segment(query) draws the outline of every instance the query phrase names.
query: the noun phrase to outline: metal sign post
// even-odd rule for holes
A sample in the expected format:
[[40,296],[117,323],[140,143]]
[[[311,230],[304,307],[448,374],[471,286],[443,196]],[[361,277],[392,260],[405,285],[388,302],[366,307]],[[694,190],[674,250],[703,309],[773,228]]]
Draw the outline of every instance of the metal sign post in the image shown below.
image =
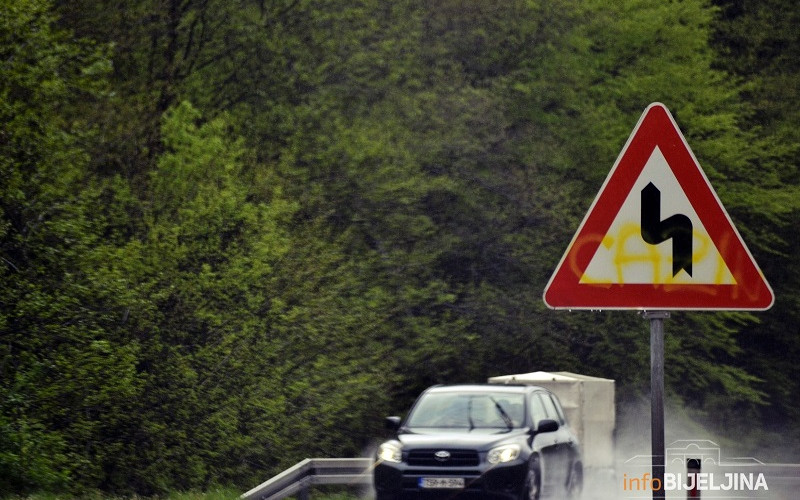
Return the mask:
[[663,320],[670,316],[668,312],[662,311],[647,311],[642,315],[650,321],[651,367],[651,446],[653,487],[652,496],[653,500],[665,499],[664,479],[665,469],[665,442],[664,419],[664,331]]
[[[546,305],[552,309],[617,310],[643,311],[651,326],[651,410],[653,499],[665,499],[664,370],[664,321],[672,310],[766,310],[773,306],[775,295],[738,232],[668,109],[656,101],[647,107],[635,127],[545,288],[543,298]],[[696,246],[710,251],[693,252]]]

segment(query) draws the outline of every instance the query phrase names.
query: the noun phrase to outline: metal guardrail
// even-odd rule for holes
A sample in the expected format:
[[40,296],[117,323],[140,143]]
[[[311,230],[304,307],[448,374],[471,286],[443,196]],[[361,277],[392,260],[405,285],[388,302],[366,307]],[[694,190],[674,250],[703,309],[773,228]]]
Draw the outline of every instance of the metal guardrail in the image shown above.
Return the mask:
[[[370,485],[372,481],[372,472],[373,460],[366,458],[326,458],[322,459],[306,459],[263,483],[240,496],[240,500],[280,500],[295,495],[301,500],[308,500],[311,487],[318,485],[340,485],[363,486]],[[785,500],[797,498],[795,493],[800,486],[800,464],[766,464],[758,463],[729,467],[727,471],[763,473],[769,486],[770,498],[777,500]],[[602,478],[602,488],[612,490],[620,485],[620,478],[615,478],[611,469],[611,476]]]
[[320,459],[306,459],[240,496],[241,500],[281,500],[298,493],[300,500],[308,500],[308,490],[315,485],[369,485],[372,481],[371,469],[373,460],[366,458],[324,458]]

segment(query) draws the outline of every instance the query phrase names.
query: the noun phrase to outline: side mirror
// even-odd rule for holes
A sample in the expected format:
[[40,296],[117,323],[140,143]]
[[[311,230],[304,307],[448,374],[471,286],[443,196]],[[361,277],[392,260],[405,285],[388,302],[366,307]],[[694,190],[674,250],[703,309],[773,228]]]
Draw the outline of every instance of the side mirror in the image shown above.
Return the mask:
[[537,428],[537,433],[543,433],[554,432],[558,430],[560,426],[558,422],[554,420],[550,419],[543,419],[539,421]]
[[396,431],[400,429],[401,423],[401,418],[398,416],[390,416],[385,419],[385,428],[391,431]]

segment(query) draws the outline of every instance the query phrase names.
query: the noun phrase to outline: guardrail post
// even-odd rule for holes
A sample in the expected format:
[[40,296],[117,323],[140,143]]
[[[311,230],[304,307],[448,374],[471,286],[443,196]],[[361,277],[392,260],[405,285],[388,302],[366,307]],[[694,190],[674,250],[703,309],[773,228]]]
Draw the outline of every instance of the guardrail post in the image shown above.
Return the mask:
[[687,480],[688,484],[692,485],[692,488],[688,490],[687,495],[688,499],[700,498],[700,491],[697,484],[698,478],[698,474],[701,469],[701,463],[700,459],[689,458],[691,459],[687,459]]

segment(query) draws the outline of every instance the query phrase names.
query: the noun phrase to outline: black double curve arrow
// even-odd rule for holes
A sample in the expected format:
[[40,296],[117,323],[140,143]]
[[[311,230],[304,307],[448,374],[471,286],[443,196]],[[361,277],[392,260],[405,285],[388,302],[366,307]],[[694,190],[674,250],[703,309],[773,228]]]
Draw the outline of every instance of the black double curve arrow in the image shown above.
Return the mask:
[[661,191],[650,182],[641,192],[641,236],[646,243],[656,245],[672,238],[673,266],[673,278],[682,269],[692,276],[692,246],[693,228],[691,220],[685,215],[681,214],[674,215],[662,221],[660,216],[661,210]]

